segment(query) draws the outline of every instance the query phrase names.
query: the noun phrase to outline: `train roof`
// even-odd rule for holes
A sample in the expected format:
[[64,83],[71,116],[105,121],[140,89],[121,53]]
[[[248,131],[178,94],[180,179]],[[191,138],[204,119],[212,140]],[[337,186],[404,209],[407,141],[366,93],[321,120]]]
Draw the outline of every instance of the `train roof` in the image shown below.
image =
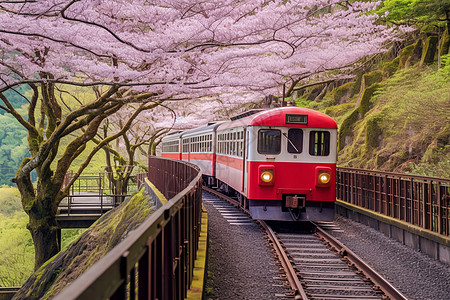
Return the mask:
[[280,126],[316,128],[323,128],[336,129],[337,125],[333,118],[323,113],[310,109],[299,107],[281,107],[279,108],[265,110],[246,116],[232,120],[232,121],[221,124],[217,130],[245,126]]
[[178,140],[180,136],[183,131],[179,131],[181,130],[177,131],[174,131],[169,133],[165,136],[162,139],[163,142],[167,142],[175,140]]
[[247,111],[246,111],[230,118],[232,122],[233,121],[234,121],[257,113],[267,110],[268,109],[252,109]]
[[221,122],[213,123],[208,123],[207,125],[200,127],[188,130],[182,132],[180,136],[183,137],[193,135],[204,132],[212,132],[216,131],[217,127],[218,127],[225,121],[219,121]]

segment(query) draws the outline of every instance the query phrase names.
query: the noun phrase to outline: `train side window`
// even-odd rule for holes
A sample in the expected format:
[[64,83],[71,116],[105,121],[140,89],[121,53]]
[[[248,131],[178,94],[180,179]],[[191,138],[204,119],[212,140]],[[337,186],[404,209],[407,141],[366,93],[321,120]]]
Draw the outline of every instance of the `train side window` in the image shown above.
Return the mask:
[[302,150],[303,140],[303,130],[301,129],[290,129],[288,130],[287,143],[287,149],[289,153],[301,153],[303,149]]
[[310,133],[309,154],[313,156],[328,156],[330,152],[330,132],[326,131],[311,131]]
[[262,154],[279,154],[281,149],[281,131],[279,130],[267,129],[261,129],[258,133],[258,152]]

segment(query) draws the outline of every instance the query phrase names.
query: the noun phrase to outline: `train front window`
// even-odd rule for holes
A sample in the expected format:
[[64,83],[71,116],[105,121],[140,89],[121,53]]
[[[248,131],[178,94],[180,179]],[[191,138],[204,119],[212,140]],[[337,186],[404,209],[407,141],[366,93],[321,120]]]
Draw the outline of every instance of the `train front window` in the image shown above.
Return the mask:
[[313,156],[328,156],[330,152],[330,132],[326,131],[312,131],[311,130],[310,135],[309,154]]
[[290,153],[301,153],[302,151],[303,137],[303,130],[301,129],[290,129],[289,128],[287,136],[284,132],[283,134],[287,139],[287,151]]
[[281,131],[279,130],[265,129],[261,129],[258,133],[258,152],[262,154],[279,154],[281,150]]

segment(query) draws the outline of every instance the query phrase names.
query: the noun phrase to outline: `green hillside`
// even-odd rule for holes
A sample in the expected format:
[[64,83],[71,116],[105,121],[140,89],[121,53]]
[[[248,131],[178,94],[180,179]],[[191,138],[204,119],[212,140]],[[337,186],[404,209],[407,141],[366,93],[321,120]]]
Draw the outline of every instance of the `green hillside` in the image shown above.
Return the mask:
[[[341,166],[409,173],[446,178],[450,177],[450,54],[443,55],[441,64],[439,69],[437,57],[438,41],[431,36],[416,40],[400,47],[398,51],[391,51],[375,59],[376,63],[369,69],[356,75],[352,80],[322,84],[302,89],[298,93],[299,97],[295,100],[297,105],[318,109],[333,117],[338,123],[339,130],[338,149],[338,164]],[[447,31],[440,45],[449,38]]]
[[27,134],[26,130],[9,114],[0,114],[0,185],[14,185],[11,180],[14,176],[23,158],[29,155],[26,138]]

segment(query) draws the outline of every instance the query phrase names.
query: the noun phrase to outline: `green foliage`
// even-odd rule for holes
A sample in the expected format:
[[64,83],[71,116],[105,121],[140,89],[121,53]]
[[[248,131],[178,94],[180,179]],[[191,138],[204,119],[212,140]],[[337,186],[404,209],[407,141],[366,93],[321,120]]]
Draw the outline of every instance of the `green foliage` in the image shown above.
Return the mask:
[[8,217],[18,212],[22,212],[23,211],[20,199],[20,194],[17,188],[10,187],[6,186],[2,186],[1,188],[0,186],[0,214],[4,216],[4,217]]
[[414,65],[419,61],[422,54],[423,41],[420,39],[413,44],[407,46],[400,51],[398,56],[399,60],[399,68],[409,67],[410,66]]
[[32,274],[34,267],[34,248],[30,232],[26,228],[28,218],[21,208],[20,196],[17,189],[4,186],[0,188],[0,285],[5,286],[19,286]]
[[[31,90],[28,85],[22,85],[20,86],[15,88],[15,90],[9,90],[5,92],[4,93],[5,96],[10,102],[15,109],[19,108],[23,105],[28,103],[25,97],[24,96],[27,92]],[[7,112],[2,109],[0,109],[0,114],[3,115],[9,114]]]
[[449,53],[450,43],[450,34],[448,28],[444,33],[441,38],[440,45],[440,50],[441,56]]
[[353,136],[353,127],[359,118],[360,114],[359,115],[358,109],[355,109],[345,116],[342,122],[339,126],[338,141],[338,151],[340,151],[344,149],[344,147],[348,145],[353,141],[351,137]]
[[380,87],[382,85],[377,82],[376,82],[365,88],[361,96],[360,104],[358,108],[359,113],[363,116],[371,109],[372,105],[372,98]]
[[438,71],[439,74],[445,78],[449,78],[450,76],[450,52],[449,54],[442,56],[442,64],[443,64],[442,68]]
[[74,228],[72,229],[62,229],[61,232],[61,249],[65,249],[68,245],[77,239],[86,229],[84,228]]
[[25,157],[29,155],[26,139],[27,137],[27,131],[10,115],[0,115],[0,185],[14,185],[11,181],[21,162]]
[[385,18],[386,21],[398,24],[414,24],[424,31],[429,30],[434,30],[435,26],[443,27],[444,26],[448,26],[448,14],[450,11],[450,0],[438,0],[440,1],[432,0],[384,0],[377,11],[380,15],[384,15],[386,11],[390,13]]
[[437,163],[422,163],[418,164],[411,162],[407,167],[411,170],[409,173],[417,175],[428,176],[442,178],[450,178],[450,156],[447,155],[445,160],[440,161]]

